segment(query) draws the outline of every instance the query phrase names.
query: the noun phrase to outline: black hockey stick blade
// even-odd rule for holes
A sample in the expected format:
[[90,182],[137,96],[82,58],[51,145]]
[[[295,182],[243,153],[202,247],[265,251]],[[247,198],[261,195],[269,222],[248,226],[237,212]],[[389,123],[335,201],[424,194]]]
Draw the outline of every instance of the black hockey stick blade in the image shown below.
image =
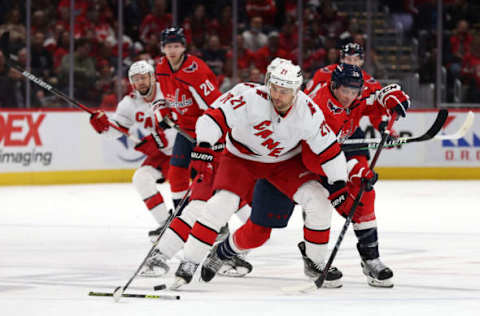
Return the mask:
[[[441,109],[437,114],[435,121],[425,133],[419,136],[415,137],[402,137],[395,140],[384,145],[386,148],[399,146],[407,143],[427,141],[433,139],[438,134],[445,123],[448,117],[448,109]],[[377,148],[379,143],[381,139],[347,139],[342,145],[342,150],[346,152],[358,150],[369,149],[373,149]]]
[[5,58],[8,59],[10,58],[9,49],[9,32],[4,32],[1,37],[0,40],[0,49],[2,52]]
[[[178,295],[161,295],[141,294],[130,294],[124,293],[121,295],[122,297],[137,298],[155,299],[174,300],[180,300],[180,296]],[[90,296],[107,297],[113,297],[113,293],[99,292],[90,291],[88,295]]]
[[441,109],[438,113],[436,118],[429,130],[419,137],[409,138],[406,141],[406,143],[413,142],[419,142],[429,140],[433,138],[438,134],[445,123],[448,117],[448,110],[446,109]]

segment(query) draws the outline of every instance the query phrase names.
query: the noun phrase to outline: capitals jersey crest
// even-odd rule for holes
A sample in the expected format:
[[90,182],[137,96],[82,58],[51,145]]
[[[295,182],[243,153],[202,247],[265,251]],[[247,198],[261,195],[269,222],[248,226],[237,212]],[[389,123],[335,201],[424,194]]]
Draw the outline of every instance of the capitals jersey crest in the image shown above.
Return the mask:
[[187,73],[192,73],[198,70],[198,64],[194,61],[193,63],[192,61],[192,64],[182,70]]
[[331,112],[335,114],[339,114],[343,112],[344,110],[345,109],[336,105],[329,99],[327,102],[327,105]]

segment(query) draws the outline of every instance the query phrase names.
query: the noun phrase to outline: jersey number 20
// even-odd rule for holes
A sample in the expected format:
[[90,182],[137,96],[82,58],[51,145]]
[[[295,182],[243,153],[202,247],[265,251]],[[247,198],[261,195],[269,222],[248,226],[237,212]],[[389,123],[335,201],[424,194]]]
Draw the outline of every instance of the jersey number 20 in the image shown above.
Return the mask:
[[204,83],[200,84],[200,88],[202,89],[204,95],[207,96],[212,92],[215,88],[211,82],[207,79]]

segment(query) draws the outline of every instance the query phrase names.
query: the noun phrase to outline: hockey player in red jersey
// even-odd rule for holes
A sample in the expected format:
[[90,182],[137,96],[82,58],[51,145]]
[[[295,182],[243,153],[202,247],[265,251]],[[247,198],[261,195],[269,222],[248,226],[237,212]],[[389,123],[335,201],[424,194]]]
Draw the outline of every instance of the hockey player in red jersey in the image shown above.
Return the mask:
[[[154,107],[165,102],[164,97],[155,78],[153,67],[147,61],[137,61],[129,67],[128,77],[134,91],[122,99],[111,119],[102,111],[98,111],[91,115],[90,123],[97,132],[111,138],[119,138],[124,134],[109,126],[110,122],[127,131],[134,126],[138,126],[149,133],[134,148],[147,156],[143,163],[135,172],[132,180],[135,188],[150,212],[160,226],[164,225],[169,213],[165,206],[164,199],[157,188],[157,184],[165,181],[169,167],[169,162],[176,131],[172,129],[165,131],[155,127]],[[149,235],[155,234],[153,230]]]
[[[347,43],[340,49],[340,63],[344,63],[357,66],[361,68],[364,63],[364,49],[357,43]],[[304,92],[313,98],[322,85],[331,80],[332,74],[338,64],[331,64],[320,69],[315,73],[312,79],[308,82]],[[378,117],[374,116],[368,117],[374,127],[382,129],[388,129],[393,138],[396,134],[392,127],[397,115],[395,114],[390,117]],[[369,95],[383,88],[381,84],[373,77],[362,69],[362,75],[364,80],[363,91],[363,95]]]
[[[215,76],[204,61],[186,52],[186,42],[182,27],[171,27],[164,30],[160,35],[162,51],[165,55],[159,61],[156,67],[156,76],[168,105],[161,111],[162,115],[167,115],[177,123],[181,128],[195,138],[195,125],[198,118],[221,94],[217,86]],[[177,205],[188,189],[190,176],[188,169],[193,144],[180,134],[177,134],[173,148],[173,154],[170,162],[169,179],[174,204]]]
[[[331,204],[338,208],[346,199],[345,183],[347,175],[345,158],[336,141],[336,137],[324,120],[322,113],[309,97],[299,90],[303,78],[299,67],[289,63],[284,63],[270,74],[266,86],[253,87],[238,95],[225,94],[214,103],[219,107],[208,111],[197,122],[196,131],[199,144],[194,150],[197,156],[205,159],[192,160],[192,166],[202,173],[208,171],[208,163],[215,159],[211,147],[221,137],[227,133],[226,150],[220,158],[214,181],[215,194],[209,199],[191,231],[184,249],[184,258],[176,272],[176,281],[170,288],[175,289],[191,281],[194,273],[205,255],[214,242],[219,230],[236,210],[240,199],[251,201],[253,188],[257,180],[262,178],[266,179],[290,199],[302,205],[306,213],[304,232],[305,254],[318,269],[317,273],[322,271],[326,254],[330,228]],[[261,229],[260,225],[249,220],[244,240],[243,249],[255,248],[264,243],[269,237],[269,231]],[[327,281],[333,286],[341,286],[341,272],[333,268],[327,272]],[[325,189],[318,181],[319,177],[316,173],[322,173],[328,179],[329,189]]]
[[[347,138],[363,138],[363,133],[359,126],[360,119],[364,116],[375,117],[379,118],[386,115],[390,116],[394,113],[404,117],[410,104],[409,97],[396,85],[390,85],[367,96],[362,93],[364,81],[361,69],[356,66],[348,64],[338,64],[332,74],[332,78],[328,81],[318,90],[313,99],[323,111],[327,122],[337,135],[340,142]],[[374,209],[375,193],[372,185],[376,180],[376,175],[368,166],[369,154],[368,150],[359,150],[352,152],[346,152],[349,169],[349,178],[348,185],[349,197],[344,205],[340,209],[340,214],[347,215],[364,179],[369,179],[370,183],[362,198],[353,218],[353,228],[358,240],[357,248],[361,257],[361,265],[370,285],[380,287],[392,287],[393,272],[381,261],[379,257],[377,227]]]

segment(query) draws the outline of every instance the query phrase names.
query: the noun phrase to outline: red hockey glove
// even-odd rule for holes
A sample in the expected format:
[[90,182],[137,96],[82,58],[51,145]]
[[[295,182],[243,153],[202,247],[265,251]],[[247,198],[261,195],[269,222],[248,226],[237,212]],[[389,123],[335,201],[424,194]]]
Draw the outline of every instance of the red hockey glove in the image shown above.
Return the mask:
[[109,121],[107,115],[102,111],[95,111],[95,112],[91,114],[90,121],[90,123],[97,133],[102,134],[100,133],[106,132],[109,128]]
[[332,185],[328,184],[326,188],[327,189],[329,193],[329,197],[328,198],[330,201],[333,207],[339,212],[341,212],[339,210],[346,201],[347,197],[347,189],[345,181],[335,181]]
[[191,154],[190,168],[196,171],[199,176],[202,177],[202,181],[209,182],[213,180],[214,170],[214,166],[213,164],[215,156],[215,153],[208,143],[202,142],[197,146],[195,147]]
[[378,174],[369,168],[367,160],[363,157],[358,157],[348,161],[349,177],[349,181],[356,186],[360,186],[363,182],[366,191],[371,191],[374,185],[378,179]]
[[164,118],[167,117],[171,119],[172,117],[172,112],[167,103],[163,98],[162,100],[158,100],[154,103],[153,107],[153,111],[156,124],[157,127],[158,125],[161,129],[165,129],[170,128],[170,126],[164,122]]
[[377,101],[385,108],[392,113],[396,112],[399,116],[405,117],[407,109],[410,107],[410,99],[408,95],[404,92],[403,92],[398,84],[390,84],[377,92]]
[[136,150],[148,156],[151,156],[159,152],[159,151],[161,144],[157,143],[156,139],[155,138],[152,134],[149,135],[144,137],[134,148]]

